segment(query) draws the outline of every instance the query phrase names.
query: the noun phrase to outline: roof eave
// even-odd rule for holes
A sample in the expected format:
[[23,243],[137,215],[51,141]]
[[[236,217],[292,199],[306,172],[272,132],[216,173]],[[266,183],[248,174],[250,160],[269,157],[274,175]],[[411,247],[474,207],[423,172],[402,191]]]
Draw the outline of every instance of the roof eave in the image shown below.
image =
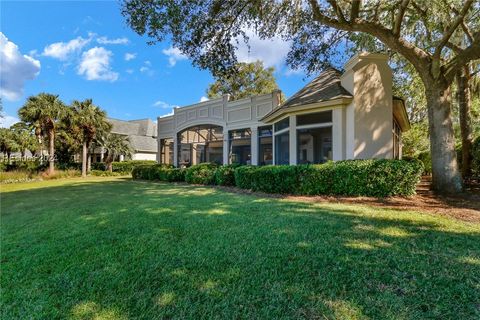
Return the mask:
[[263,117],[261,120],[266,123],[271,123],[283,116],[287,114],[293,113],[315,109],[320,108],[332,107],[337,106],[344,106],[350,104],[353,99],[352,97],[342,97],[324,101],[323,101],[302,105],[286,107],[279,107]]

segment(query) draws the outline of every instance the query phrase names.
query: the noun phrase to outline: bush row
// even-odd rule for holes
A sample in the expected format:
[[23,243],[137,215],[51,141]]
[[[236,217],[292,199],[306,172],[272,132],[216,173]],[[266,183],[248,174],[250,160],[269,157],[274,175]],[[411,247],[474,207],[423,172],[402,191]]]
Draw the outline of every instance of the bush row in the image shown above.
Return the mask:
[[[133,169],[137,166],[146,165],[152,165],[156,164],[156,161],[150,160],[128,160],[130,161],[112,162],[112,171],[126,174],[131,173]],[[92,170],[106,171],[106,164],[103,162],[96,162],[91,164]]]
[[185,169],[175,168],[171,165],[159,164],[152,165],[148,164],[146,165],[135,166],[132,171],[132,176],[134,179],[155,180],[173,182],[181,181],[185,181]]
[[146,165],[136,167],[132,173],[134,179],[142,179],[168,181],[185,181],[192,184],[219,185],[233,185],[243,189],[272,193],[307,195],[336,195],[369,196],[381,197],[397,195],[411,195],[415,193],[416,186],[424,169],[421,161],[415,160],[348,160],[316,165],[241,166],[235,165],[219,166],[210,162],[192,166],[187,169],[179,169],[164,165]]

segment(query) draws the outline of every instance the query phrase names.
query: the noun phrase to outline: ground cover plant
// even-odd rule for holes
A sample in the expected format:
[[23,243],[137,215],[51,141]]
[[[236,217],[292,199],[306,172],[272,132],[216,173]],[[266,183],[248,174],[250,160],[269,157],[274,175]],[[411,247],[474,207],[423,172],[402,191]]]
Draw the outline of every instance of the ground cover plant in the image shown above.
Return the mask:
[[1,319],[50,319],[59,318],[82,319],[303,319],[478,319],[480,315],[480,225],[422,213],[355,205],[311,203],[231,193],[209,187],[146,181],[133,181],[118,177],[94,177],[26,183],[2,186],[1,217]]

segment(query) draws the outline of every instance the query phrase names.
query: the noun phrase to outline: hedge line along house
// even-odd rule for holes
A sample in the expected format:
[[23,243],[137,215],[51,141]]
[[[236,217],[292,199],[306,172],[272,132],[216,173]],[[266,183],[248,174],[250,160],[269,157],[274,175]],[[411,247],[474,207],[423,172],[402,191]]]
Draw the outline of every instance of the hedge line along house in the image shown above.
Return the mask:
[[280,91],[232,101],[227,96],[175,109],[173,115],[158,118],[158,162],[183,167],[206,162],[215,162],[221,164],[237,163],[254,165],[323,163],[329,160],[362,159],[382,158],[387,159],[399,159],[402,155],[401,137],[403,132],[409,129],[410,125],[403,99],[392,96],[392,72],[387,63],[388,57],[382,54],[361,53],[354,56],[345,64],[343,73],[332,68],[326,70],[283,103],[280,103]]

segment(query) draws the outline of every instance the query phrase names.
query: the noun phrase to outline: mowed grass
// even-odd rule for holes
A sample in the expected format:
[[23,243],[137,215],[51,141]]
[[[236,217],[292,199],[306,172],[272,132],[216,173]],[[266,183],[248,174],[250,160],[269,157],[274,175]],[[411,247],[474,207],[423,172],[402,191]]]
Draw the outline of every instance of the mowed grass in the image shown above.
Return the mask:
[[119,178],[96,178],[26,183],[1,187],[1,319],[8,319],[282,319],[480,319],[480,225],[424,214],[351,205],[306,203],[229,193],[214,188],[138,181]]

